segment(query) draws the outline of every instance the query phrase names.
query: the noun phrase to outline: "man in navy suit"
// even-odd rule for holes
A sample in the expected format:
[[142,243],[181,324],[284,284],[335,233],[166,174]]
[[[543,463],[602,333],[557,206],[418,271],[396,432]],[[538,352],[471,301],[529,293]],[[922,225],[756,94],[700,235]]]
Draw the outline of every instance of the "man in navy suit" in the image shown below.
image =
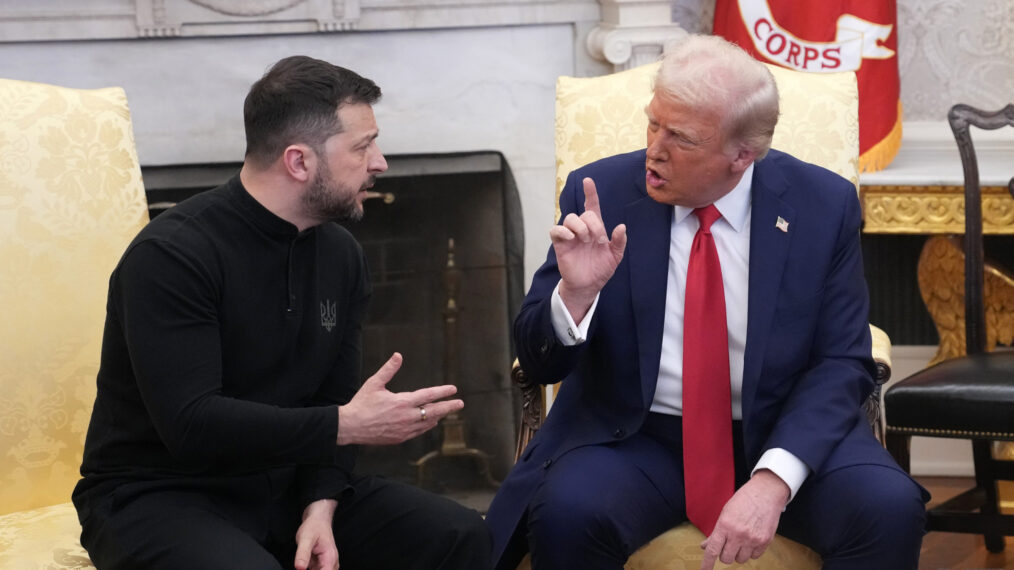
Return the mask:
[[[514,326],[520,361],[528,376],[542,383],[564,382],[550,414],[501,488],[486,518],[494,533],[494,558],[501,569],[513,568],[528,549],[535,569],[618,569],[642,544],[688,518],[688,503],[718,502],[712,516],[689,515],[707,536],[701,568],[760,557],[777,531],[816,550],[827,568],[916,568],[923,531],[925,491],[901,470],[874,438],[860,407],[874,387],[867,299],[859,242],[861,214],[854,186],[835,174],[769,148],[778,115],[778,92],[768,69],[735,46],[713,36],[692,36],[664,57],[648,107],[647,149],[602,160],[572,172],[561,195],[562,223],[551,230],[552,248],[534,280]],[[728,490],[717,477],[688,493],[684,484],[714,462],[684,440],[684,415],[690,416],[688,361],[699,361],[699,331],[683,322],[699,322],[697,302],[684,304],[692,244],[709,205],[721,216],[706,228],[720,263],[720,282],[706,289],[724,288],[725,320],[706,313],[703,329],[723,320],[721,359],[704,367],[728,386],[717,431],[731,431],[729,451]]]

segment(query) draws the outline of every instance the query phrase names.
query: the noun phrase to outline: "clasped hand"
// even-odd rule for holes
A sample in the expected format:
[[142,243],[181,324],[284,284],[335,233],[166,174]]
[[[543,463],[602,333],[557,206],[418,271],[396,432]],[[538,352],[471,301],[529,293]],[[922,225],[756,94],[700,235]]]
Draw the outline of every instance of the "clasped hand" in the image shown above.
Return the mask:
[[584,178],[585,211],[579,216],[574,213],[568,214],[561,225],[555,226],[549,231],[556,256],[561,279],[559,290],[560,296],[575,322],[582,320],[599,292],[614,273],[623,256],[627,239],[625,225],[621,224],[615,227],[610,238],[603,223],[596,186],[592,178]]
[[[387,385],[402,365],[402,355],[395,353],[374,375],[367,379],[349,403],[339,407],[338,428],[338,444],[392,445],[400,443],[417,436],[434,427],[445,416],[464,407],[461,399],[443,400],[457,393],[457,388],[452,385],[433,386],[410,392],[396,393],[388,390]],[[421,413],[420,407],[425,408],[425,414]]]

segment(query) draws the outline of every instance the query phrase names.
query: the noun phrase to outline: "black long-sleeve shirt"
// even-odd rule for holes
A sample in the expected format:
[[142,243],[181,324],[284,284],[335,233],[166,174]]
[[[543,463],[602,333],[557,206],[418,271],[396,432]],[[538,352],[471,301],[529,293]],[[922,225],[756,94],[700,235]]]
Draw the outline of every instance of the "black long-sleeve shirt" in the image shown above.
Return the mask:
[[294,465],[303,503],[344,493],[355,461],[355,447],[337,447],[337,405],[348,401],[360,386],[361,321],[370,292],[366,263],[359,244],[344,228],[331,222],[301,231],[258,204],[235,177],[223,186],[187,200],[153,220],[131,243],[111,276],[96,400],[85,446],[81,480],[73,496],[83,519],[92,500],[117,485],[134,481],[158,483],[246,474]]

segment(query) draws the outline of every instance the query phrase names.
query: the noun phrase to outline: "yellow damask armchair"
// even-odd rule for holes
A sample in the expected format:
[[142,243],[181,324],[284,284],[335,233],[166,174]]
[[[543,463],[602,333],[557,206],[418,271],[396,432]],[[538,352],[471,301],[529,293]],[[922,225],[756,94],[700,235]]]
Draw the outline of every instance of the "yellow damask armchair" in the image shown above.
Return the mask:
[[92,568],[91,563],[79,543],[80,527],[69,497],[78,477],[84,439],[94,398],[109,274],[129,241],[149,219],[125,93],[119,88],[77,90],[0,78],[0,301],[5,320],[0,330],[0,568]]
[[[556,194],[558,198],[568,174],[577,167],[610,155],[636,150],[645,146],[647,121],[644,109],[652,97],[652,82],[658,67],[656,63],[602,77],[582,78],[562,77],[558,79],[556,97]],[[802,159],[825,167],[852,181],[858,189],[858,93],[854,73],[807,74],[769,65],[779,88],[781,116],[774,135],[772,146]],[[703,552],[699,546],[704,537],[692,524],[686,523],[661,535],[637,551],[626,564],[626,570],[678,570],[699,568]],[[556,385],[544,388],[532,385],[516,362],[512,375],[521,388],[523,409],[517,451],[518,457],[541,424]],[[763,556],[735,568],[773,568],[801,570],[821,567],[821,558],[809,548],[777,535]],[[883,331],[871,326],[874,342],[874,357],[878,366],[877,392],[866,404],[867,415],[879,437],[881,433],[879,386],[890,378],[890,340]],[[528,569],[527,557],[518,570]],[[715,568],[729,567],[719,562]]]

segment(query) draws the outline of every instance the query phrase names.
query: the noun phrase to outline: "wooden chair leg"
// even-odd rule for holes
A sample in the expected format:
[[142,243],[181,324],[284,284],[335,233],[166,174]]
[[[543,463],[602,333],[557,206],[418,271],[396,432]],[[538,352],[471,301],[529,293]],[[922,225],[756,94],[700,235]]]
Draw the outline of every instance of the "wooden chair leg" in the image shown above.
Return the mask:
[[[992,447],[992,441],[986,440],[972,440],[976,485],[984,491],[985,498],[980,510],[981,514],[989,516],[999,514],[998,502],[999,498],[995,471],[993,466]],[[989,552],[998,553],[1003,551],[1005,547],[1005,540],[1002,531],[998,528],[994,528],[993,524],[987,523],[983,533],[986,548]]]
[[885,443],[886,449],[899,465],[906,473],[910,473],[910,449],[911,435],[888,431],[886,434]]

